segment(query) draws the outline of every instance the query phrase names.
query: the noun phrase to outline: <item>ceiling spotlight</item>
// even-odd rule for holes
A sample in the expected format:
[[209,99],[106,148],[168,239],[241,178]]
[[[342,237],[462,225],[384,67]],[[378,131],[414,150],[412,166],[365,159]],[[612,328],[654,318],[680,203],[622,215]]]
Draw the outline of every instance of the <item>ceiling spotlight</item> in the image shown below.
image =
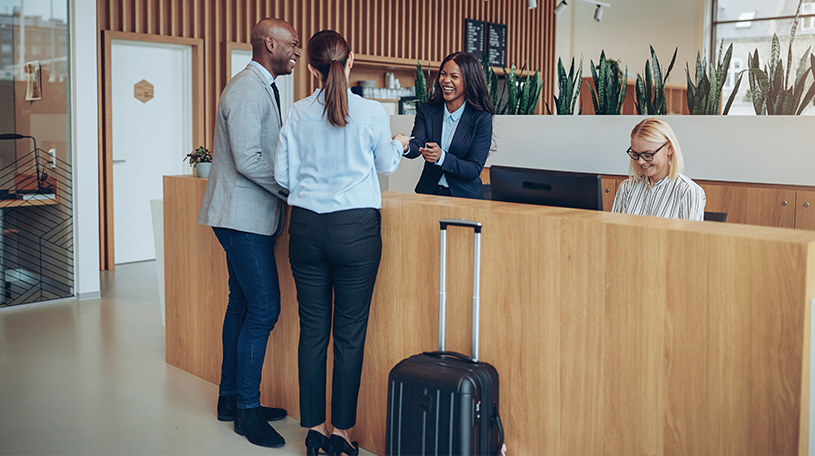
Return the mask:
[[[607,3],[601,1],[595,0],[580,0],[580,1],[596,5],[596,9],[594,15],[594,20],[598,22],[601,21],[603,13],[602,7],[611,7],[611,5]],[[555,11],[557,14],[557,7]]]
[[554,10],[554,15],[559,15],[566,9],[568,5],[566,1],[565,0],[561,0],[561,1]]
[[528,0],[528,7],[529,9],[533,9],[537,8],[537,0]]

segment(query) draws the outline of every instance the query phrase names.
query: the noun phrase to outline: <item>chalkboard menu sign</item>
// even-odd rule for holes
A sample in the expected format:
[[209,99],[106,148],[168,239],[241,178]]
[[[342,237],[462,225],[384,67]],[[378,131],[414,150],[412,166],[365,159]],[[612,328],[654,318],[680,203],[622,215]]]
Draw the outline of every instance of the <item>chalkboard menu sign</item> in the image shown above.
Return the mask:
[[464,39],[465,45],[465,51],[474,54],[479,60],[483,60],[484,56],[485,41],[486,23],[483,21],[469,19],[465,19],[465,35]]
[[489,66],[501,66],[506,65],[507,41],[507,26],[503,24],[489,23],[487,25],[487,45],[486,50]]

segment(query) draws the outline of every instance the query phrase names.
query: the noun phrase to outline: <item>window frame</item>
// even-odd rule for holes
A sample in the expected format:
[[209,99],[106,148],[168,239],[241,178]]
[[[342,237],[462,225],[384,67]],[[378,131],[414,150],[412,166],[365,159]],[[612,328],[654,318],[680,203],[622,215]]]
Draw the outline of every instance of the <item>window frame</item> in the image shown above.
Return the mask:
[[[711,0],[710,5],[710,41],[710,49],[718,49],[718,42],[720,41],[717,35],[717,26],[725,24],[731,24],[744,23],[745,19],[738,19],[718,20],[717,16],[719,0]],[[799,31],[804,32],[811,32],[815,33],[815,6],[812,13],[804,13],[804,5],[815,5],[815,0],[811,2],[806,2],[802,4],[802,10],[799,16],[801,20]],[[754,17],[748,21],[752,24],[754,22],[778,20],[794,19],[796,15],[779,15],[777,16],[768,16]],[[812,27],[805,30],[803,26],[805,18],[811,19]]]

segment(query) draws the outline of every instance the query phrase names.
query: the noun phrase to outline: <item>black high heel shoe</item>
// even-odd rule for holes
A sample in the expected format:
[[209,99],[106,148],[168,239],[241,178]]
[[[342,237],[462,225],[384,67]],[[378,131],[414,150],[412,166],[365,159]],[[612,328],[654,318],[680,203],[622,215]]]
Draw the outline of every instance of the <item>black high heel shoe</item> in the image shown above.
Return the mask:
[[307,456],[317,456],[321,449],[324,453],[330,453],[330,439],[319,432],[314,430],[309,430],[305,442]]
[[334,434],[330,437],[330,447],[329,456],[340,456],[344,453],[350,456],[358,456],[359,452],[359,447],[357,442],[353,442],[352,446],[342,437],[338,435]]

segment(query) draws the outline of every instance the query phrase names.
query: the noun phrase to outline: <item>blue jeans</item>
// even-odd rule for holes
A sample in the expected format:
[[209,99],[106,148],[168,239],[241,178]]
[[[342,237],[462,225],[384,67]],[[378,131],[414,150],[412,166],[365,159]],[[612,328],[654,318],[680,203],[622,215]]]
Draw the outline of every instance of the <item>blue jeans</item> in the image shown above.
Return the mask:
[[237,407],[241,409],[259,407],[261,374],[269,335],[280,315],[280,295],[279,282],[274,253],[276,237],[243,232],[230,229],[213,227],[213,231],[226,253],[229,281],[229,298],[222,331],[223,357],[219,395],[237,394]]

